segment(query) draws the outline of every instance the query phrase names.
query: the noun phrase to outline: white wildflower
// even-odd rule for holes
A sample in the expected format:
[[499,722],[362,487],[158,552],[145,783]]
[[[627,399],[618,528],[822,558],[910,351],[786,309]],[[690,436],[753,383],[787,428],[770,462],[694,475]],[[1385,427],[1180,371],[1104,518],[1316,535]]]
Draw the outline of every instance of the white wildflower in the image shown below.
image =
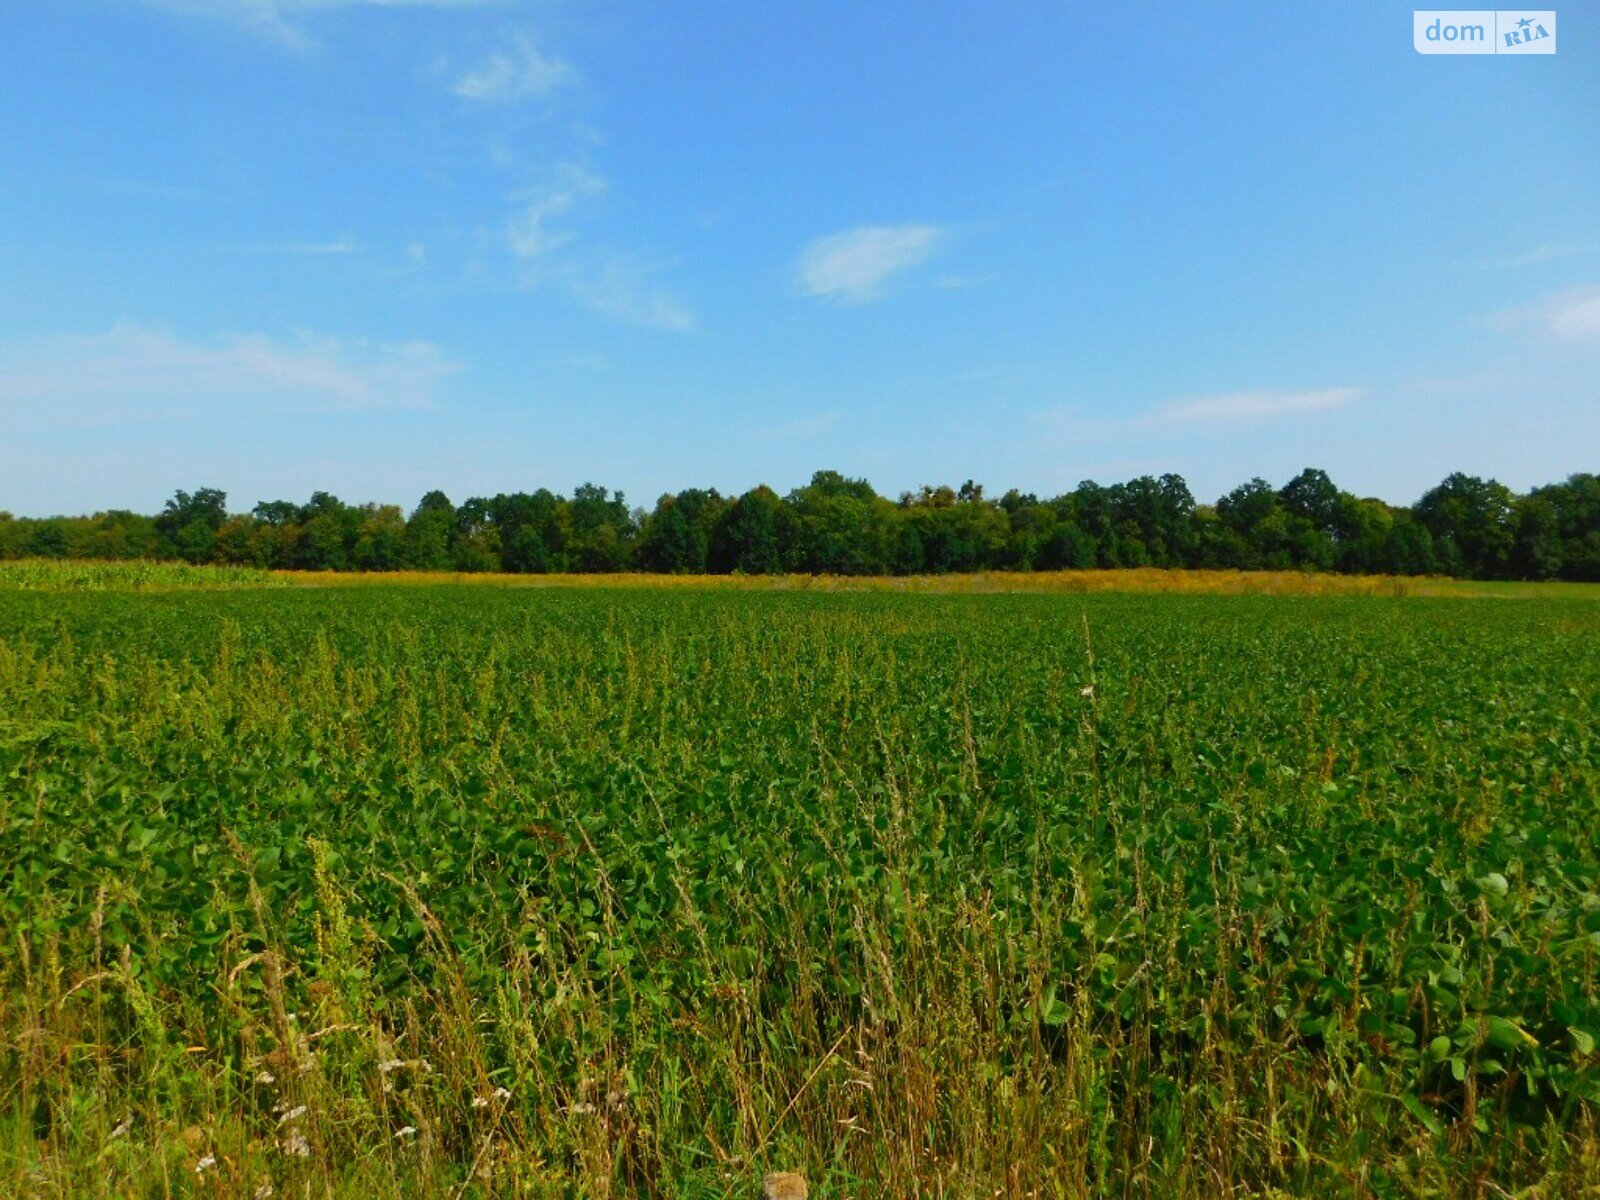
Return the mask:
[[497,1101],[504,1102],[510,1099],[512,1094],[509,1089],[499,1085],[494,1091],[493,1096]]
[[489,1107],[491,1102],[488,1098],[478,1096],[474,1096],[471,1102],[472,1109],[484,1109]]
[[406,1125],[399,1129],[394,1136],[397,1139],[407,1139],[415,1137],[418,1131],[413,1125]]
[[273,1185],[269,1182],[263,1182],[257,1189],[253,1195],[253,1200],[271,1200],[275,1193]]
[[263,1069],[256,1074],[254,1079],[257,1084],[264,1086],[268,1086],[276,1083],[276,1077],[269,1071]]
[[310,1144],[298,1127],[291,1128],[282,1145],[283,1153],[291,1157],[308,1158],[311,1152]]
[[217,1161],[214,1155],[208,1154],[199,1160],[195,1168],[196,1174],[203,1174],[209,1170],[214,1169]]
[[132,1122],[131,1116],[120,1122],[109,1134],[109,1140],[115,1140],[124,1136],[131,1130]]
[[411,1070],[429,1073],[433,1071],[431,1063],[426,1059],[405,1060],[401,1059],[391,1059],[383,1061],[378,1064],[378,1070],[383,1074],[388,1074],[401,1070]]
[[283,1113],[280,1117],[278,1123],[281,1125],[296,1122],[307,1114],[307,1106],[302,1104],[294,1107]]

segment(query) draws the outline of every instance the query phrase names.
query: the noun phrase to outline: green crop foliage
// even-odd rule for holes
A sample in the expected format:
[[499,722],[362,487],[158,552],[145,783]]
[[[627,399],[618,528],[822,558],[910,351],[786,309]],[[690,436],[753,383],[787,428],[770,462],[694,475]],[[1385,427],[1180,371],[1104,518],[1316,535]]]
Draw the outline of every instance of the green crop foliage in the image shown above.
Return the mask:
[[124,591],[205,590],[282,585],[284,581],[271,572],[241,567],[196,566],[185,563],[86,561],[29,559],[0,563],[0,589],[19,589],[52,592],[77,591]]
[[786,591],[472,588],[445,585],[140,592],[0,590],[0,1195],[743,1197],[767,1169],[803,1170],[818,1197],[1585,1196],[1600,1186],[1600,607],[1589,600],[1167,595],[907,595]]

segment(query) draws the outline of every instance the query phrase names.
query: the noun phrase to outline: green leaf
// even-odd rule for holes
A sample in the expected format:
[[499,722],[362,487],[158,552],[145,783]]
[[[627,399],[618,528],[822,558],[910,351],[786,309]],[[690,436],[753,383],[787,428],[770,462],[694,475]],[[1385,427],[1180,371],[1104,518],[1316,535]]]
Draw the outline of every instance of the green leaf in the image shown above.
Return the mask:
[[1444,1127],[1437,1117],[1418,1097],[1411,1093],[1407,1093],[1401,1096],[1401,1102],[1408,1111],[1435,1136],[1441,1136],[1445,1133]]
[[1535,1048],[1539,1045],[1538,1040],[1516,1023],[1504,1017],[1491,1016],[1486,1019],[1486,1042],[1498,1049],[1509,1050]]

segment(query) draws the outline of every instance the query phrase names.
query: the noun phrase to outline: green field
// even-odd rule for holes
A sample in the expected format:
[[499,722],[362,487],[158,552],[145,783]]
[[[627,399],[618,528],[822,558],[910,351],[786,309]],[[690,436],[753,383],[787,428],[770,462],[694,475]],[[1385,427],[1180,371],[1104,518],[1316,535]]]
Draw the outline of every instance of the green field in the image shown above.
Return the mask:
[[0,590],[0,1196],[751,1197],[765,1169],[803,1170],[816,1197],[1584,1196],[1600,1190],[1600,614],[1595,600],[1171,595],[966,595],[387,585],[139,592]]

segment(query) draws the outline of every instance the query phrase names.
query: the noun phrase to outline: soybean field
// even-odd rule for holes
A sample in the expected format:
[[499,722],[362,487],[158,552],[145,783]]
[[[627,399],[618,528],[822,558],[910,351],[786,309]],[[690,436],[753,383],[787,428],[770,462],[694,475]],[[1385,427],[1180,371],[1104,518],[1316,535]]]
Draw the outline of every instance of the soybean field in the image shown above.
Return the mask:
[[0,588],[0,1195],[23,1197],[751,1197],[766,1170],[803,1171],[815,1197],[1556,1197],[1600,1194],[1600,605],[1589,597],[907,594],[639,587],[261,586],[245,573],[218,590]]

